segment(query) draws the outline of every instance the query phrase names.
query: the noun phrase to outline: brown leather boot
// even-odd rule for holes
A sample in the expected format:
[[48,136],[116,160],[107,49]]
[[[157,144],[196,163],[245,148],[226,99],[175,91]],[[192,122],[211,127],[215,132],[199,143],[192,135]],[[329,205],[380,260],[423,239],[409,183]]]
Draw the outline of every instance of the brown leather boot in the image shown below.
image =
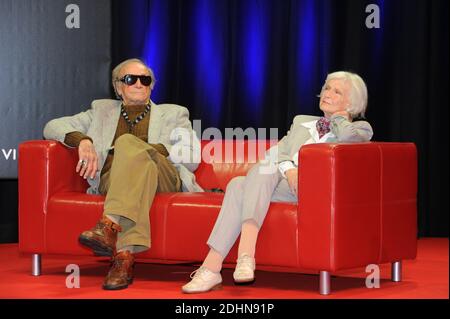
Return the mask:
[[121,231],[120,225],[114,223],[109,219],[105,216],[102,217],[92,229],[83,232],[79,237],[79,242],[83,245],[93,249],[95,255],[100,256],[112,256],[115,251],[117,239],[117,233]]
[[133,254],[128,251],[119,252],[112,258],[111,267],[108,274],[105,279],[103,286],[103,289],[108,290],[116,290],[123,289],[127,288],[129,284],[131,284],[133,280],[134,258]]

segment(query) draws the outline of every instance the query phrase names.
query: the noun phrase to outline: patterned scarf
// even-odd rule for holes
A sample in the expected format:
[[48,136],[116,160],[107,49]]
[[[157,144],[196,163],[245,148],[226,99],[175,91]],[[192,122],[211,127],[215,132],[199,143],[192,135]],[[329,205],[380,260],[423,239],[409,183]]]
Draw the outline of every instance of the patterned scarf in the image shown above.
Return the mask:
[[324,117],[322,117],[317,121],[316,126],[316,128],[319,134],[319,138],[321,138],[330,131],[330,120]]

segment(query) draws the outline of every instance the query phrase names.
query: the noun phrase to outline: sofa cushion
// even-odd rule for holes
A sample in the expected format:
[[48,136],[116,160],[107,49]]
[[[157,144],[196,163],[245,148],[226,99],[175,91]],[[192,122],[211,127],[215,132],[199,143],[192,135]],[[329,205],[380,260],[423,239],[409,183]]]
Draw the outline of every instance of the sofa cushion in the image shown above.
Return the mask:
[[[220,210],[223,198],[222,194],[199,193],[195,194],[178,194],[171,198],[171,202],[167,207],[165,244],[166,258],[171,260],[202,261],[207,255],[209,248],[206,243],[212,230]],[[256,255],[259,264],[275,265],[279,264],[296,267],[298,263],[297,248],[297,205],[286,203],[272,203],[270,207],[258,240]],[[236,262],[238,242],[237,240],[230,253],[226,258],[226,262]]]
[[203,188],[208,189],[218,188],[225,190],[226,186],[233,177],[240,176],[245,176],[252,166],[256,164],[259,160],[264,158],[265,152],[271,144],[276,144],[276,141],[268,141],[264,140],[259,142],[254,140],[214,140],[212,141],[202,141],[202,161],[195,172],[197,181]]

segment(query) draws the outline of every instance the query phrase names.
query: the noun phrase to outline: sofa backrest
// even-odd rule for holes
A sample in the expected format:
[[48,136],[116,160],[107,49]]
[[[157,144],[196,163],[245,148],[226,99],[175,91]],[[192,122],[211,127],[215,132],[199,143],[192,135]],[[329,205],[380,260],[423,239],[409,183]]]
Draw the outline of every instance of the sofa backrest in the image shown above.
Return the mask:
[[[200,164],[195,173],[197,181],[204,189],[209,189],[218,188],[225,190],[228,183],[233,177],[246,175],[249,169],[261,159],[263,159],[265,151],[271,146],[270,140],[211,140],[213,141],[201,140],[202,152],[202,159]],[[272,144],[276,144],[276,141],[272,141]]]

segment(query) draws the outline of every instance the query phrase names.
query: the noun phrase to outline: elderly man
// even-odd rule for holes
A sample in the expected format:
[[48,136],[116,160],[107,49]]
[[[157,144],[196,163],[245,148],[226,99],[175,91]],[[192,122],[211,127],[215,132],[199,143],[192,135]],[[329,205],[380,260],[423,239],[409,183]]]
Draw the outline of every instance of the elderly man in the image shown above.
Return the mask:
[[137,59],[130,59],[119,64],[112,72],[112,84],[119,100],[106,99],[93,101],[90,110],[75,115],[52,120],[44,127],[44,138],[57,140],[70,147],[78,147],[79,161],[74,170],[89,183],[88,193],[106,195],[103,210],[103,216],[92,229],[83,232],[79,237],[80,243],[93,250],[97,256],[112,256],[111,267],[103,285],[104,290],[125,289],[133,281],[134,254],[150,248],[150,230],[149,211],[156,192],[202,191],[192,172],[197,168],[200,151],[200,144],[192,129],[188,110],[181,106],[170,104],[155,104],[149,99],[155,84],[155,78],[152,70],[143,62]]
[[236,284],[246,284],[254,282],[255,260],[255,248],[258,234],[269,208],[270,202],[297,202],[298,170],[298,152],[302,145],[314,143],[335,142],[360,142],[369,141],[373,134],[370,124],[365,121],[356,119],[363,118],[367,104],[367,89],[363,80],[356,74],[345,72],[336,72],[328,75],[321,92],[319,106],[324,115],[320,117],[301,115],[295,117],[290,130],[268,154],[276,169],[269,170],[261,164],[255,165],[246,176],[234,177],[227,186],[226,192],[220,212],[207,244],[210,250],[201,267],[191,274],[192,280],[181,288],[184,293],[195,293],[206,292],[220,287],[222,282],[220,271],[224,260],[240,233],[241,234],[238,250],[238,258],[233,277]]

